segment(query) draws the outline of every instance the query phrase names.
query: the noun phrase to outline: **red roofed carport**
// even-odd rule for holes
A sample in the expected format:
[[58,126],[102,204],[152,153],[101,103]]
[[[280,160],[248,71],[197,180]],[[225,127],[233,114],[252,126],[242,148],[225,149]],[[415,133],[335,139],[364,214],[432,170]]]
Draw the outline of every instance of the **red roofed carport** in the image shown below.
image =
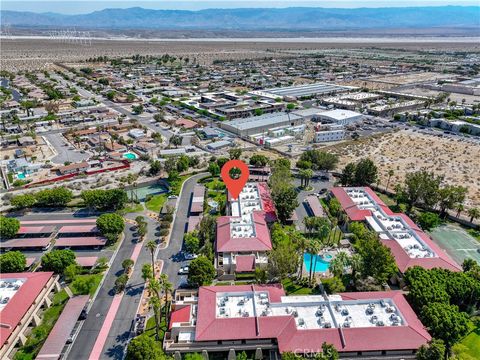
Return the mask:
[[106,243],[106,239],[102,237],[96,236],[90,237],[62,237],[56,240],[54,247],[85,247],[104,246]]
[[66,305],[41,349],[36,358],[37,359],[59,359],[63,349],[69,338],[81,313],[89,299],[89,295],[82,295],[71,298]]

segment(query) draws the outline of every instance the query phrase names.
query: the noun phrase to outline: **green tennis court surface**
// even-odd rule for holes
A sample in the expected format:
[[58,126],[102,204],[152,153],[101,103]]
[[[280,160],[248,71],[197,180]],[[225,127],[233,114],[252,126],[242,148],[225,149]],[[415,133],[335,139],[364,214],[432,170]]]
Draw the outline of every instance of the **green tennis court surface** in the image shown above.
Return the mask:
[[480,249],[480,243],[459,226],[451,225],[441,225],[430,232],[432,239],[452,257],[460,266],[465,258],[472,258],[480,263],[480,253],[476,250]]

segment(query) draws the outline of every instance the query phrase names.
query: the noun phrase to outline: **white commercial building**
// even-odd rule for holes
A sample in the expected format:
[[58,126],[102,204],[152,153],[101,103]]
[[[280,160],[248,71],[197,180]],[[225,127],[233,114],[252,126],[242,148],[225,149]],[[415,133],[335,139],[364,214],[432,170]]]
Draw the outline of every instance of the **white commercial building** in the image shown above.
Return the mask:
[[331,130],[319,131],[315,133],[315,143],[326,142],[339,141],[344,139],[345,134],[344,130],[338,129],[340,130]]
[[353,111],[342,109],[337,109],[320,113],[317,117],[317,120],[323,123],[333,123],[339,125],[348,125],[362,120],[364,116],[360,113]]

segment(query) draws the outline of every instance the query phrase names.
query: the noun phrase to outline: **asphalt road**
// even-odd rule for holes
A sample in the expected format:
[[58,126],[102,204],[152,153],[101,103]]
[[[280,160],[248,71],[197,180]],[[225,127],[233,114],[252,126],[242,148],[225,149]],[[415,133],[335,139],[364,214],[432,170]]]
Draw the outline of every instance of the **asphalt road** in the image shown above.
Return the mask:
[[114,260],[105,277],[105,281],[99,291],[98,295],[93,304],[86,320],[85,320],[68,356],[68,359],[77,360],[88,359],[104,321],[115,294],[114,285],[118,275],[124,272],[121,264],[123,260],[131,257],[134,248],[136,244],[131,240],[134,238],[133,232],[129,230],[131,225],[127,223],[125,231],[125,238],[118,251],[117,255]]
[[[130,257],[136,244],[133,240],[135,235],[130,230],[131,225],[127,224],[125,232],[125,239],[110,269],[106,276],[105,281],[71,350],[68,359],[79,360],[88,359],[113,299],[114,293],[113,289],[115,280],[123,270],[121,264],[123,260]],[[142,249],[136,262],[134,270],[127,285],[126,291],[119,308],[102,352],[102,359],[122,359],[130,334],[130,329],[139,304],[145,281],[141,277],[141,269],[143,264],[152,262],[148,250]],[[186,227],[188,210],[193,189],[199,178],[204,177],[208,173],[202,173],[188,179],[184,184],[182,193],[178,200],[175,218],[169,244],[166,248],[158,250],[156,260],[163,260],[163,266],[162,273],[167,274],[170,282],[177,288],[182,282],[186,281],[185,276],[178,276],[178,270],[187,263],[180,255],[183,242],[183,235]],[[145,217],[148,222],[148,234],[147,239],[154,239],[158,224],[149,218]],[[133,219],[137,214],[130,214],[128,217]]]
[[[304,228],[303,221],[304,218],[310,216],[307,211],[306,208],[307,205],[303,202],[308,195],[318,192],[323,188],[332,189],[334,180],[332,179],[329,181],[324,181],[317,179],[310,179],[310,185],[314,189],[310,191],[302,191],[298,194],[298,198],[299,206],[295,209],[298,217],[297,226],[300,230]],[[295,177],[294,182],[297,186],[300,186],[301,180]]]

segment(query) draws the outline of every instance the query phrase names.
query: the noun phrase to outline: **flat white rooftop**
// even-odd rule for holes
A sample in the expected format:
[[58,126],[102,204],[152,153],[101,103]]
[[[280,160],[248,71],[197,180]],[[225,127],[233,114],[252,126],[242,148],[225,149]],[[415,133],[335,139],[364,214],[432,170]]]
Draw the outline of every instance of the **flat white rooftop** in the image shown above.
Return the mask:
[[253,225],[253,218],[252,213],[255,211],[262,210],[260,196],[256,183],[251,182],[247,182],[239,195],[238,199],[230,201],[231,213],[232,217],[237,217],[231,221],[230,231],[231,237],[234,238],[242,237],[246,238],[255,236],[255,228]]
[[4,279],[0,280],[0,311],[4,310],[3,309],[13,297],[23,284],[25,283],[26,279],[15,278]]
[[342,300],[335,296],[326,299],[322,296],[283,296],[280,303],[270,303],[268,292],[248,292],[222,293],[217,293],[216,306],[216,318],[256,317],[271,316],[294,316],[298,329],[343,328],[357,328],[385,326],[406,326],[406,321],[392,299]]
[[386,240],[393,240],[400,244],[406,253],[412,258],[419,258],[438,257],[435,253],[405,221],[402,217],[387,215],[377,203],[371,198],[369,194],[362,189],[356,188],[347,188],[346,193],[359,209],[369,210],[372,211],[373,216],[366,217],[366,220],[374,231],[378,233],[381,239]]

